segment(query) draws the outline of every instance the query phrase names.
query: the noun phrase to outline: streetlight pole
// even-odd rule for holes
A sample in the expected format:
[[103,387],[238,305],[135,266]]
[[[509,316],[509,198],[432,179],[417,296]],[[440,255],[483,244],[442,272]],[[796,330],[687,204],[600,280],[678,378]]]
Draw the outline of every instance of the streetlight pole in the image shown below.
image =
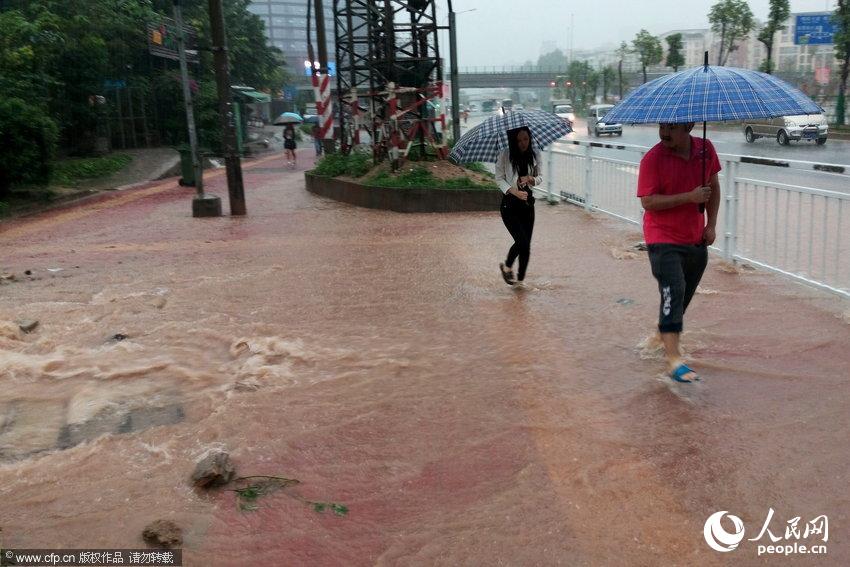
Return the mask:
[[215,68],[219,101],[219,111],[222,127],[223,140],[231,215],[246,215],[246,208],[241,163],[237,150],[237,143],[235,129],[235,116],[233,108],[228,66],[228,58],[222,4],[222,0],[208,0],[209,7]]

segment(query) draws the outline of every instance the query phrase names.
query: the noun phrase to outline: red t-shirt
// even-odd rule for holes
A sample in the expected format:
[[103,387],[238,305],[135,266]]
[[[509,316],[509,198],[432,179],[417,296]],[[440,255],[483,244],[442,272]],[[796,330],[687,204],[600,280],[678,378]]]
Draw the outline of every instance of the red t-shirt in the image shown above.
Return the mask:
[[[676,155],[659,141],[640,161],[637,196],[642,197],[656,194],[671,195],[689,192],[703,184],[702,153],[704,139],[691,136],[691,150],[690,159],[686,160]],[[679,206],[663,210],[644,211],[643,220],[644,237],[647,244],[664,243],[694,245],[702,243],[705,217],[698,204],[687,203]],[[717,154],[710,141],[706,140],[706,184],[712,176],[722,169]]]

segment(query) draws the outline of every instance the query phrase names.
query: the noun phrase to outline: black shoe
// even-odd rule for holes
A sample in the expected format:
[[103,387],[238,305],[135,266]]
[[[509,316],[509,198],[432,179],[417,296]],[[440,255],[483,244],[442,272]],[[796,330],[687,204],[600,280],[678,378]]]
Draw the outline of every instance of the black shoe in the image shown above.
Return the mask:
[[509,285],[514,285],[516,282],[512,269],[507,269],[504,263],[500,263],[499,268],[500,266],[500,272],[505,282]]

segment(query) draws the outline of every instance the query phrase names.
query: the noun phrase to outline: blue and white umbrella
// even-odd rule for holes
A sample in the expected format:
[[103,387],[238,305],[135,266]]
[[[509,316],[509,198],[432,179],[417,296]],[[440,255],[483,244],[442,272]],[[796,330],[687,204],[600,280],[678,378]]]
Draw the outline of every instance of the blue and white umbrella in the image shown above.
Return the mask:
[[[740,120],[821,113],[823,109],[795,87],[771,75],[755,71],[728,67],[713,67],[708,65],[708,52],[705,51],[705,65],[662,77],[641,85],[617,104],[602,118],[602,122],[631,124],[648,123],[674,124],[703,122],[703,141],[706,136],[706,121]],[[705,178],[706,156],[703,151],[703,183],[707,182]]]
[[681,123],[738,120],[821,113],[822,109],[801,91],[774,76],[755,71],[728,67],[714,67],[706,65],[701,66],[658,78],[638,87],[607,113],[602,120],[607,123]]
[[531,130],[533,148],[539,151],[572,131],[570,122],[551,113],[539,110],[507,111],[500,115],[493,116],[464,134],[454,146],[449,156],[451,160],[457,163],[486,162],[496,162],[500,153],[508,148],[507,131],[525,126]]

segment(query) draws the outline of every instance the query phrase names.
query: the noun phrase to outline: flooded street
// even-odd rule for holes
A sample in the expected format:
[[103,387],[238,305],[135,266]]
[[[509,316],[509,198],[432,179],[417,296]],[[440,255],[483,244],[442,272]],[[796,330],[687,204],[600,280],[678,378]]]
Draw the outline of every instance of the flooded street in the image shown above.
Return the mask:
[[[815,564],[808,557],[757,557],[757,537],[771,507],[775,510],[771,533],[784,535],[788,519],[829,516],[828,556],[820,564],[850,564],[850,441],[850,304],[761,272],[722,265],[714,256],[686,318],[683,345],[704,381],[676,386],[664,379],[661,355],[647,340],[656,328],[657,290],[645,254],[630,247],[642,237],[632,228],[568,205],[548,206],[539,199],[527,290],[505,286],[497,270],[511,241],[497,213],[407,214],[361,209],[314,196],[303,188],[311,150],[299,156],[300,172],[286,169],[281,155],[245,162],[246,218],[192,219],[190,190],[170,179],[75,206],[0,224],[0,271],[16,277],[0,288],[0,544],[20,548],[139,548],[143,527],[158,518],[172,520],[184,529],[184,565],[712,565]],[[189,479],[198,459],[218,448],[231,453],[239,476],[269,475],[300,479],[301,485],[260,498],[256,512],[241,511],[234,491],[195,492]],[[732,553],[713,552],[702,536],[705,519],[723,509],[743,520],[747,539]],[[348,506],[347,516],[319,513],[294,496]],[[207,189],[228,201],[223,169],[207,179]],[[38,328],[25,335],[15,322],[38,319]]]

